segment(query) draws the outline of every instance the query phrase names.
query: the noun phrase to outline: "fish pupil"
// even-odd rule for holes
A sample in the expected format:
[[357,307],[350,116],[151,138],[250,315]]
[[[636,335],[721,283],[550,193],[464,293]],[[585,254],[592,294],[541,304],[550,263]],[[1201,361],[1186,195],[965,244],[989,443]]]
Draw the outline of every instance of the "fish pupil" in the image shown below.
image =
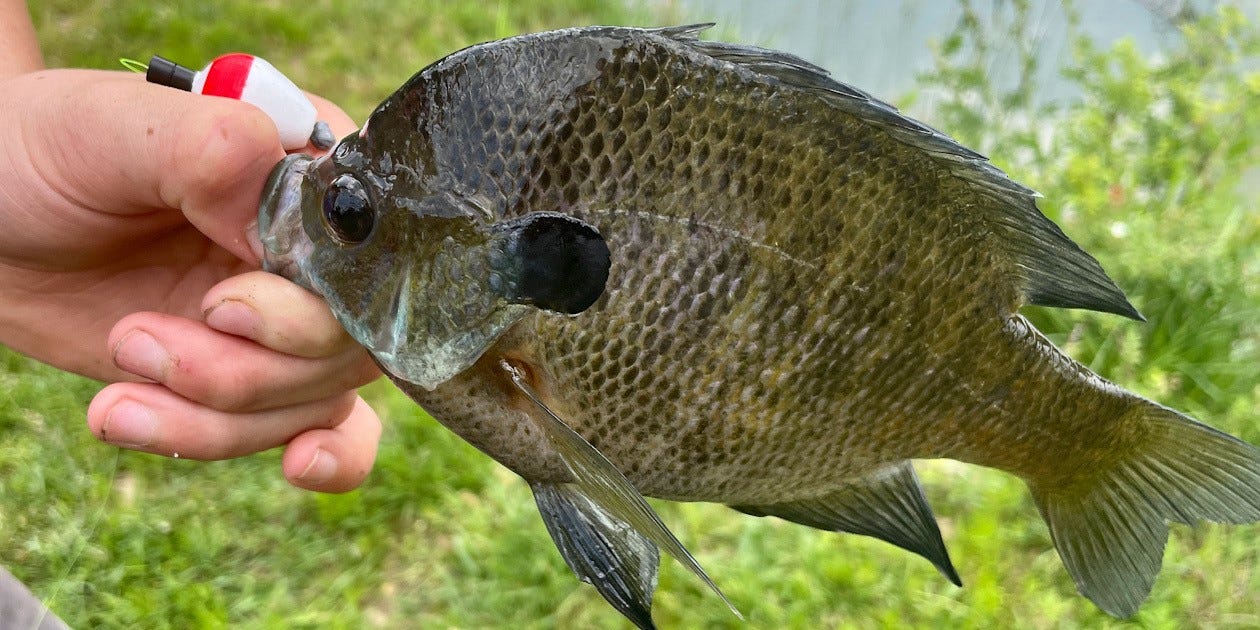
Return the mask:
[[345,244],[355,244],[363,242],[370,234],[374,225],[374,214],[365,190],[357,179],[349,175],[341,175],[334,180],[325,191],[323,202],[323,215],[326,223],[333,236],[339,241]]

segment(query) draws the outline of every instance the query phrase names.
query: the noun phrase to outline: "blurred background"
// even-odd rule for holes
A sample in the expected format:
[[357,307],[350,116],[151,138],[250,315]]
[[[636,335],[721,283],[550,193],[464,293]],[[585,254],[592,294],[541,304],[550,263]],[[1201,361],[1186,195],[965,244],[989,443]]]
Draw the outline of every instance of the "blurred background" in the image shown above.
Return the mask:
[[[145,59],[154,52],[196,68],[221,53],[239,50],[262,55],[302,86],[337,101],[358,121],[410,75],[441,56],[473,43],[543,29],[594,24],[658,25],[717,20],[708,36],[794,51],[989,155],[997,165],[1045,195],[1040,207],[1105,266],[1150,321],[1144,325],[1110,316],[1029,308],[1027,315],[1072,355],[1114,381],[1260,444],[1260,7],[1253,1],[871,0],[792,2],[529,0],[502,2],[171,1],[43,0],[32,5],[48,65],[119,69],[118,57]],[[592,588],[577,583],[552,546],[523,482],[449,433],[383,382],[366,389],[387,424],[376,469],[362,489],[345,495],[319,495],[291,489],[280,476],[278,452],[228,462],[200,463],[125,452],[96,442],[85,429],[84,410],[100,384],[53,370],[0,347],[0,560],[74,627],[629,628]],[[743,625],[674,562],[664,561],[655,614],[661,627],[831,628],[962,627],[1260,627],[1260,526],[1175,528],[1153,596],[1132,623],[1112,620],[1077,594],[1021,481],[993,471],[939,460],[918,465],[965,587],[954,588],[921,559],[876,541],[743,516],[721,506],[655,503],[666,520],[749,619]]]

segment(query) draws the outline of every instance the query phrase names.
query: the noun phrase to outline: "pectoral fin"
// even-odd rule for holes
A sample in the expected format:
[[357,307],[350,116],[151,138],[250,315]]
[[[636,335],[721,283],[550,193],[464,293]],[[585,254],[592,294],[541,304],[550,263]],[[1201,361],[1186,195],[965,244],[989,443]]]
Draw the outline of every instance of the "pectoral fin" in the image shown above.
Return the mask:
[[625,522],[614,516],[572,484],[531,484],[540,513],[564,560],[582,581],[593,585],[606,600],[640,629],[651,630],[655,628],[651,615],[652,598],[657,582],[659,554],[656,546]]
[[742,505],[730,507],[755,516],[774,516],[819,529],[859,534],[878,538],[922,556],[932,562],[942,574],[955,584],[961,586],[961,580],[952,564],[935,519],[910,462],[900,462],[869,475],[851,480],[837,490],[815,499],[754,506]]
[[531,415],[551,446],[564,462],[579,489],[592,501],[667,552],[698,577],[723,600],[738,617],[743,617],[686,549],[669,530],[638,491],[602,454],[571,428],[543,402],[518,369],[505,360],[499,364],[510,376],[515,387],[536,406],[541,413]]

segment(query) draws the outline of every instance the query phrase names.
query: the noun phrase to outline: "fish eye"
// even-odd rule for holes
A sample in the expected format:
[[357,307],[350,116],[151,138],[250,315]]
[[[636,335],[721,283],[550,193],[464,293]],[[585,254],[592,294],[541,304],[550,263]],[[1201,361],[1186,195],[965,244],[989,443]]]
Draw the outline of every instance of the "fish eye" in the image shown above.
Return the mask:
[[324,193],[323,202],[323,213],[324,221],[334,237],[343,244],[352,245],[360,243],[367,239],[374,227],[375,216],[363,185],[352,175],[341,175],[332,181]]

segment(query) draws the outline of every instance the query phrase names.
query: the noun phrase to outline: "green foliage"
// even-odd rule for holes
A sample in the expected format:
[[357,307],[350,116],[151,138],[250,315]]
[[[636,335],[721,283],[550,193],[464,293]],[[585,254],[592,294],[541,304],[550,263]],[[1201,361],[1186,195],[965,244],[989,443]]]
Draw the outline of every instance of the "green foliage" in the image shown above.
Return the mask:
[[[162,459],[101,446],[83,428],[84,409],[98,386],[0,349],[0,558],[74,626],[88,628],[628,627],[592,589],[578,584],[555,552],[523,483],[430,420],[383,382],[366,390],[387,425],[376,470],[362,490],[330,497],[290,489],[280,476],[277,453],[213,464]],[[929,122],[989,154],[1017,179],[1047,193],[1041,208],[1102,262],[1151,321],[1145,325],[1103,315],[1029,308],[1029,316],[1080,359],[1117,381],[1260,443],[1260,278],[1260,223],[1255,206],[1260,120],[1259,27],[1231,8],[1180,24],[1181,45],[1159,58],[1146,57],[1125,41],[1104,49],[1075,36],[1068,76],[1082,93],[1079,101],[1054,103],[1038,98],[1038,39],[1027,0],[1004,0],[987,14],[966,3],[956,31],[941,44],[938,68],[922,80],[921,94],[934,97]],[[1021,483],[1007,475],[947,462],[928,462],[919,467],[966,588],[954,588],[922,560],[868,539],[822,533],[774,520],[744,517],[720,506],[657,504],[665,519],[749,618],[742,625],[677,564],[664,561],[656,613],[662,628],[1121,627],[1077,596]],[[118,56],[144,58],[155,52],[195,66],[228,49],[260,53],[307,88],[337,99],[357,119],[411,73],[445,53],[478,41],[541,28],[643,20],[596,0],[479,3],[201,2],[161,3],[51,0],[33,4],[50,64],[116,68]],[[1155,593],[1136,621],[1146,627],[1258,627],[1260,528],[1246,527],[1175,528]],[[1013,47],[1017,57],[994,64]]]
[[52,0],[31,4],[49,65],[119,69],[119,56],[144,60],[156,53],[196,69],[223,52],[246,51],[261,54],[310,92],[332,95],[355,120],[362,121],[375,105],[426,64],[461,47],[514,34],[567,26],[633,22],[634,15],[627,9],[597,0],[458,2],[430,0],[348,2],[340,0],[258,2],[254,0],[192,1],[154,3],[119,0]]
[[[987,154],[993,153],[1000,143],[1014,140],[1022,146],[1036,147],[1034,124],[1016,128],[1009,122],[1014,117],[1045,114],[1049,107],[1036,105],[1037,86],[1035,79],[1040,66],[1038,27],[1031,17],[1032,8],[1029,0],[1008,0],[986,4],[992,13],[983,15],[970,0],[959,0],[960,18],[954,29],[938,46],[938,62],[932,73],[921,77],[920,88],[939,98],[932,105],[934,123],[966,145]],[[999,153],[1008,154],[1007,146],[1002,146]],[[996,77],[998,68],[1005,71]]]
[[[996,29],[982,22],[968,1],[956,30],[939,49],[937,71],[923,79],[928,93],[943,95],[937,123],[969,144],[983,146],[1017,179],[1047,193],[1041,209],[1088,251],[1095,254],[1150,321],[1141,327],[1111,317],[1043,309],[1028,309],[1034,322],[1096,371],[1162,400],[1176,400],[1192,411],[1253,438],[1258,434],[1254,421],[1228,413],[1242,400],[1254,400],[1260,369],[1256,315],[1260,310],[1260,284],[1256,279],[1260,221],[1240,189],[1260,157],[1260,74],[1260,30],[1236,7],[1222,6],[1219,11],[1179,25],[1183,45],[1162,56],[1144,55],[1128,39],[1104,50],[1079,33],[1072,38],[1074,60],[1064,74],[1082,93],[1079,102],[1040,103],[1032,76],[1037,67],[1035,46],[1019,45],[1019,75],[1012,85],[998,86],[984,73],[993,41],[1029,41],[1028,2],[1012,0],[1010,12],[998,11]],[[1075,27],[1079,21],[1068,5],[1069,22]]]

